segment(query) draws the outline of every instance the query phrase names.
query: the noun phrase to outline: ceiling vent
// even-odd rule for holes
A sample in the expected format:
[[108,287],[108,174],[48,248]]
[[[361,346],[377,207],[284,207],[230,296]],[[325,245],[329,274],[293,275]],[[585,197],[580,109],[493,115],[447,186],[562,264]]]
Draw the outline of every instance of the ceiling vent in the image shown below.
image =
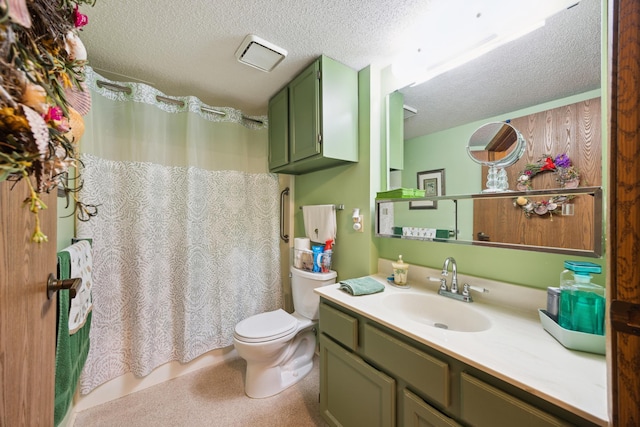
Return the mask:
[[404,119],[405,120],[417,114],[417,109],[413,107],[407,105],[403,105]]
[[254,35],[249,34],[243,41],[236,52],[236,56],[239,62],[240,62],[268,73],[286,57],[287,51]]

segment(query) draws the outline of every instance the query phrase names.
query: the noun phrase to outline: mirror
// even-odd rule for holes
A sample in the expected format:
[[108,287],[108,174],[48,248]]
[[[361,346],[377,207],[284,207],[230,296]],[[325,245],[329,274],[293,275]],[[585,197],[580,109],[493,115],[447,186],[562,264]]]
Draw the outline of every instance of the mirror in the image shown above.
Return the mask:
[[[458,237],[473,245],[502,245],[486,223],[482,227],[468,226],[476,220],[474,212],[486,211],[485,219],[511,226],[511,220],[503,216],[520,213],[512,204],[515,193],[481,193],[486,175],[477,163],[471,161],[467,149],[469,138],[482,122],[511,120],[511,124],[525,136],[526,147],[521,159],[506,170],[512,189],[517,191],[515,183],[527,164],[538,162],[542,154],[558,155],[567,154],[583,173],[580,185],[599,187],[602,183],[602,156],[599,102],[564,106],[556,101],[567,99],[567,103],[599,97],[601,86],[601,20],[602,2],[598,0],[581,0],[577,6],[562,12],[547,21],[545,26],[518,40],[421,85],[411,86],[387,84],[388,94],[397,89],[404,98],[402,104],[413,108],[404,121],[404,165],[396,184],[388,188],[415,187],[416,172],[445,168],[447,175],[446,194],[479,195],[506,199],[502,208],[497,199],[475,203],[475,199],[439,202],[437,210],[412,211],[406,208],[406,215],[422,215],[420,227],[436,225],[436,229],[459,229]],[[601,206],[590,196],[586,196],[584,204],[594,207],[583,210],[577,202],[574,217],[553,216],[524,218],[520,214],[517,219],[540,235],[551,234],[548,227],[569,224],[590,229],[602,228]],[[545,173],[536,175],[534,190],[558,188],[556,173]],[[573,250],[565,240],[553,243],[552,249],[524,244],[519,247],[549,252]],[[546,117],[540,110],[562,106],[563,110],[553,118]],[[490,241],[482,241],[472,232],[476,229],[489,236]],[[536,196],[534,202],[539,202],[547,196]],[[457,215],[445,215],[457,207]],[[445,221],[440,224],[437,217],[441,213]],[[583,111],[589,116],[583,120],[580,116]],[[394,203],[396,210],[403,203]]]
[[[424,202],[427,198],[411,199],[376,199],[376,236],[414,240],[419,240],[548,252],[589,257],[600,257],[602,253],[602,191],[600,187],[582,187],[571,189],[541,190],[509,193],[488,193],[464,195],[448,195],[429,199],[438,201],[438,215],[411,210],[409,206],[411,202]],[[570,200],[571,210],[559,208],[552,213],[539,217],[534,214],[528,214],[515,201],[520,197],[543,200],[560,199]],[[509,225],[505,228],[502,218],[505,213],[512,216]],[[544,220],[544,233],[535,228],[541,225]],[[468,214],[475,211],[485,218]],[[581,232],[576,232],[576,226]]]
[[500,122],[494,122],[482,125],[471,135],[467,147],[467,152],[469,156],[474,162],[487,166],[488,170],[486,188],[483,192],[495,192],[508,191],[509,186],[506,172],[504,168],[514,164],[520,159],[526,147],[526,142],[523,136],[515,127],[508,123]]

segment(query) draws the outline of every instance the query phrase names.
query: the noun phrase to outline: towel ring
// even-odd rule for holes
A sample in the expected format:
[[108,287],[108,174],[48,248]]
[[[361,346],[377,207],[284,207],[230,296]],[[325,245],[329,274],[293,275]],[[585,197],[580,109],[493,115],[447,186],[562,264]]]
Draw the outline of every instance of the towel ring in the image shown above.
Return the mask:
[[61,280],[56,279],[54,275],[50,272],[47,282],[47,298],[51,299],[52,295],[56,292],[63,289],[69,289],[70,297],[73,298],[77,295],[77,289],[81,286],[82,282],[82,278],[77,278]]

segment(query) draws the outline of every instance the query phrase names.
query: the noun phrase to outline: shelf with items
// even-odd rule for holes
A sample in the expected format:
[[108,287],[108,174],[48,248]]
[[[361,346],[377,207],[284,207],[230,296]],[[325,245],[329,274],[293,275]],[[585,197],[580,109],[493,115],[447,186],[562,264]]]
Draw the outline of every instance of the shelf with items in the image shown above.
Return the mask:
[[[376,237],[445,242],[509,248],[593,257],[601,257],[603,245],[603,207],[601,187],[579,187],[521,191],[493,192],[410,198],[376,198],[375,205]],[[547,240],[534,240],[538,235]],[[574,232],[575,227],[583,231],[579,233]]]

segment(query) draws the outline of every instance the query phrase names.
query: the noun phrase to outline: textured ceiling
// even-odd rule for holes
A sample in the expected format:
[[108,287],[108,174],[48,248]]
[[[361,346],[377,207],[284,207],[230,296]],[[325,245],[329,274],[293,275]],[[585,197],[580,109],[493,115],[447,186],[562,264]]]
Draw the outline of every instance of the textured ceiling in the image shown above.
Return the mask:
[[[89,23],[80,35],[88,51],[90,65],[106,77],[118,81],[143,81],[172,96],[196,96],[209,105],[234,107],[249,115],[266,115],[268,98],[322,53],[359,70],[370,64],[385,66],[405,47],[411,31],[428,10],[428,0],[379,0],[357,1],[331,0],[254,0],[218,1],[196,0],[181,2],[166,0],[149,1],[97,0],[94,7],[83,7],[81,11],[89,16]],[[600,80],[600,0],[582,0],[579,5],[552,18],[545,27],[523,40],[498,49],[460,69],[439,77],[418,87],[406,90],[406,103],[419,109],[419,114],[407,121],[407,136],[422,134],[599,87]],[[254,34],[287,50],[289,56],[269,74],[236,62],[235,51],[247,34]]]

